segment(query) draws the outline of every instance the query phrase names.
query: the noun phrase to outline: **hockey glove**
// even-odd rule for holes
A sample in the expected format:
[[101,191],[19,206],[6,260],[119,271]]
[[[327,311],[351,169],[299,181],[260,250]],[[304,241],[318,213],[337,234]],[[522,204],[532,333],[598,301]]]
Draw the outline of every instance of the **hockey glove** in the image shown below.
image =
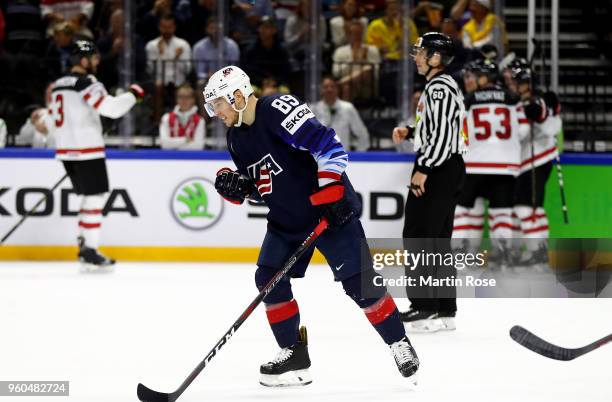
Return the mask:
[[228,201],[237,204],[242,204],[247,197],[257,191],[252,180],[243,176],[239,172],[226,168],[222,168],[217,173],[215,184],[215,188],[220,195]]
[[320,210],[322,215],[327,219],[331,228],[342,226],[350,220],[354,214],[354,212],[350,207],[344,197],[344,185],[340,182],[333,182],[322,187],[317,192],[310,196],[310,201],[313,206],[317,206]]
[[524,108],[525,112],[525,116],[530,120],[537,123],[542,123],[547,117],[547,109],[545,104],[542,98],[533,97],[525,104]]
[[144,99],[145,93],[144,89],[139,85],[137,84],[134,84],[130,85],[129,90],[136,98],[137,103],[139,103]]
[[560,113],[561,108],[559,99],[555,92],[549,91],[545,93],[544,93],[543,97],[545,102],[547,106],[553,110],[553,114],[555,115],[559,115]]

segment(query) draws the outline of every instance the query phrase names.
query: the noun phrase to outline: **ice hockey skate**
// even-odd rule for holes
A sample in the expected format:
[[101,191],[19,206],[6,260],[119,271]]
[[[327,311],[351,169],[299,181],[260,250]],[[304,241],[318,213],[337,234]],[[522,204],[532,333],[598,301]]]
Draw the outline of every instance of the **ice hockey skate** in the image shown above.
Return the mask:
[[311,364],[307,347],[307,333],[306,329],[303,325],[299,331],[298,340],[296,344],[290,347],[281,349],[277,356],[271,361],[260,366],[260,384],[269,387],[291,387],[302,386],[310,384],[312,380],[308,369]]
[[416,310],[412,308],[406,312],[400,313],[400,317],[403,322],[407,332],[420,333],[426,333],[437,332],[443,328],[443,323],[438,317],[438,313],[431,311]]
[[390,345],[390,349],[399,370],[403,377],[409,378],[412,384],[416,385],[417,379],[416,374],[420,363],[415,351],[407,337],[405,335],[402,339]]
[[83,273],[105,273],[112,272],[114,269],[115,260],[107,257],[99,253],[96,249],[88,247],[84,244],[84,239],[80,236],[78,240],[79,244],[79,250],[78,257],[80,264],[80,271]]

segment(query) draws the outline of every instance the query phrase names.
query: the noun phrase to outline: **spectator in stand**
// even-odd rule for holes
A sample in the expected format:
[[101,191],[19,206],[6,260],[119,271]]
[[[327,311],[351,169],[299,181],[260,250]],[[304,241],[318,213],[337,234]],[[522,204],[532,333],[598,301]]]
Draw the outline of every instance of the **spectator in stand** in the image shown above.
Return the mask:
[[287,84],[291,67],[289,61],[289,55],[286,49],[282,45],[277,35],[277,28],[274,19],[266,16],[261,21],[258,31],[258,38],[255,44],[250,47],[243,55],[242,60],[242,65],[254,84],[260,87],[265,77],[272,76],[276,78],[280,84]]
[[162,16],[172,14],[172,0],[155,0],[154,4],[151,10],[145,13],[142,17],[137,20],[136,30],[139,34],[145,43],[150,41],[158,37],[160,20]]
[[349,44],[337,48],[333,55],[333,65],[332,70],[334,78],[339,79],[339,83],[341,90],[341,97],[346,100],[352,100],[356,97],[368,98],[375,95],[376,92],[374,86],[377,82],[379,67],[381,60],[380,54],[376,46],[364,44],[363,37],[364,28],[361,20],[355,19],[348,23],[348,32]]
[[[284,40],[291,57],[300,64],[305,59],[309,43],[310,23],[309,18],[311,7],[311,0],[300,0],[296,13],[288,18],[284,30]],[[326,21],[321,14],[318,26],[319,40],[321,44],[325,45],[326,31]]]
[[[98,47],[100,54],[101,60],[97,70],[97,78],[104,83],[107,88],[114,88],[120,85],[120,79],[121,59],[125,45],[128,39],[124,36],[124,14],[123,10],[119,8],[111,13],[108,24],[108,30],[98,41]],[[146,57],[144,49],[144,45],[139,35],[135,33],[132,36],[132,52],[136,67],[137,79],[140,79],[142,74],[146,67]]]
[[[33,148],[55,148],[55,138],[52,130],[48,129],[54,125],[49,109],[34,105],[31,109],[30,115],[23,126],[20,129],[19,133],[15,138],[15,145],[20,146],[30,146]],[[47,85],[45,93],[45,102],[48,107],[51,100],[51,93],[53,86],[53,82]]]
[[255,1],[247,0],[231,0],[232,4],[230,11],[230,30],[232,38],[243,47],[251,46],[256,40],[257,36],[257,29],[263,17],[274,18],[275,14],[271,0],[259,0]]
[[417,25],[421,32],[440,31],[443,19],[444,5],[438,2],[426,1],[419,1],[417,5],[411,11],[411,16]]
[[240,59],[240,51],[236,42],[227,36],[219,35],[218,20],[216,17],[210,17],[206,23],[206,29],[207,37],[196,43],[193,48],[193,55],[195,68],[197,75],[198,81],[205,82],[211,74],[218,70],[220,67],[216,62],[219,52],[218,43],[222,41],[222,50],[224,57],[224,65],[230,65],[237,64]]
[[273,77],[270,76],[263,79],[262,85],[260,90],[256,87],[254,87],[255,92],[257,97],[266,96],[275,94],[279,93],[284,94],[289,94],[289,88],[283,85],[279,86],[277,80]]
[[189,150],[202,150],[204,146],[205,128],[205,120],[198,112],[198,108],[196,105],[196,98],[194,89],[189,84],[184,84],[178,88],[176,95],[177,103],[173,111],[163,115],[159,126],[160,144],[162,149]]
[[[179,23],[177,35],[188,41],[192,46],[200,40],[204,38],[206,22],[212,17],[217,16],[217,0],[179,0],[176,6],[177,20]],[[190,5],[189,9],[184,6],[184,3]]]
[[[403,30],[400,12],[400,5],[399,0],[386,0],[385,16],[374,20],[369,24],[366,37],[366,42],[377,47],[384,59],[391,60],[399,60],[401,57],[401,45],[403,34]],[[414,44],[418,38],[418,33],[415,23],[410,19],[408,19],[409,29],[410,34],[409,43]]]
[[472,60],[477,56],[472,49],[466,49],[463,44],[461,37],[461,33],[458,24],[455,20],[448,18],[443,21],[441,28],[441,32],[447,35],[453,40],[455,51],[455,56],[453,60],[444,70],[448,73],[461,85],[462,80],[461,79],[462,70],[465,64]]
[[15,54],[34,54],[39,57],[41,52],[45,50],[43,41],[44,37],[41,25],[41,13],[39,0],[9,0],[2,3],[6,24],[4,49],[9,52]]
[[70,23],[65,21],[54,25],[53,31],[53,39],[49,44],[46,54],[47,61],[48,77],[49,80],[54,80],[66,74],[70,68],[70,58],[74,45],[73,38],[75,33],[73,25]]
[[345,149],[350,150],[365,151],[369,146],[369,133],[356,109],[352,103],[342,100],[338,98],[338,87],[336,82],[333,77],[327,76],[322,80],[321,89],[322,100],[313,105],[312,110],[318,120],[324,125],[334,129]]
[[343,0],[340,7],[340,15],[331,18],[330,23],[330,27],[332,43],[335,49],[348,43],[347,32],[349,30],[349,26],[352,20],[357,19],[362,24],[364,33],[366,32],[368,23],[367,18],[363,16],[362,11],[363,11],[358,0]]
[[91,0],[41,0],[41,11],[43,20],[48,24],[47,35],[51,37],[55,25],[62,22],[69,22],[74,26],[75,30],[76,36],[88,39],[93,39],[93,35],[87,25],[93,14],[94,8],[94,2]]
[[462,27],[464,47],[472,49],[481,47],[487,44],[496,45],[501,43],[504,47],[504,55],[507,51],[508,47],[508,40],[505,29],[505,25],[501,19],[491,11],[491,0],[470,0],[469,9],[471,17]]
[[384,0],[361,0],[360,2],[361,4],[364,8],[367,13],[378,14],[379,14],[385,9],[386,5],[386,1]]
[[159,24],[160,37],[152,40],[146,44],[147,68],[148,73],[154,77],[155,83],[155,104],[153,117],[154,121],[158,121],[162,111],[163,104],[174,103],[172,96],[176,88],[180,86],[186,81],[187,75],[191,70],[191,48],[188,42],[175,36],[176,26],[174,15],[168,14],[161,17]]

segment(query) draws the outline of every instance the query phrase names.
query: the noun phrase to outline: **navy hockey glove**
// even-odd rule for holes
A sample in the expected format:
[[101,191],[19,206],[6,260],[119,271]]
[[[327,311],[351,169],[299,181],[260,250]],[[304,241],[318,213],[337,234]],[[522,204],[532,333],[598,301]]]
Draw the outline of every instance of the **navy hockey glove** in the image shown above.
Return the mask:
[[220,195],[228,201],[237,204],[242,204],[246,198],[255,192],[256,190],[255,186],[252,180],[243,176],[239,172],[226,168],[222,168],[217,173],[215,184],[215,188]]
[[317,192],[310,196],[310,201],[313,206],[317,206],[321,211],[322,215],[327,219],[331,228],[342,226],[350,220],[354,214],[354,212],[350,207],[344,197],[344,185],[340,182],[333,182],[322,187]]

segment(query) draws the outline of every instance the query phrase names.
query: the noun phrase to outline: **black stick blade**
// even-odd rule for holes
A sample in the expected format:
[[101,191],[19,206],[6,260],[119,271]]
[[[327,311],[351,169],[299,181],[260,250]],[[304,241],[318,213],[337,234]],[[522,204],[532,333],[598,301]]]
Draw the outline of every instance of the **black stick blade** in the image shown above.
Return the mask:
[[568,361],[573,359],[577,356],[574,349],[567,349],[552,344],[540,338],[521,326],[515,325],[510,329],[510,337],[515,341],[526,348],[531,350],[536,353],[555,360]]
[[137,395],[140,401],[145,402],[173,402],[178,398],[171,394],[158,392],[150,389],[143,385],[144,384],[139,383],[137,389]]

